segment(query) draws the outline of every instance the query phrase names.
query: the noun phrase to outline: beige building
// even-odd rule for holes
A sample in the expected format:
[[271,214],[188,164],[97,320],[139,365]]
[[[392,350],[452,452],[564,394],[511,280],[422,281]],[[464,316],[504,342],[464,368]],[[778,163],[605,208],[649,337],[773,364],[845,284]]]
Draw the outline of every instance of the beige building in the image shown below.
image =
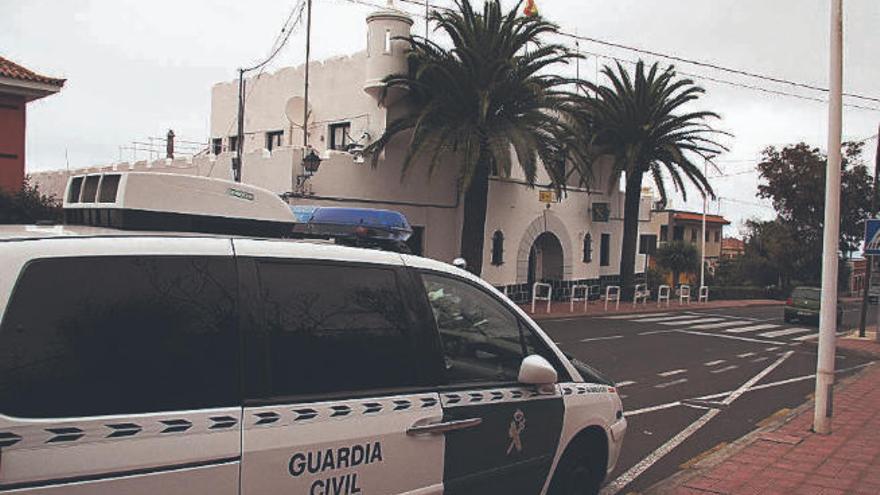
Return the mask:
[[[698,252],[702,254],[703,244],[701,239],[703,230],[702,222],[703,213],[664,209],[651,211],[650,222],[640,237],[640,252],[644,251],[646,246],[652,243],[658,246],[667,242],[681,241],[695,245]],[[723,227],[731,223],[722,216],[707,214],[706,219],[705,244],[705,262],[708,270],[712,272],[721,258],[722,252]]]
[[[310,63],[309,144],[323,159],[316,173],[310,176],[303,171],[303,132],[302,127],[304,66],[288,67],[247,80],[241,181],[269,189],[287,198],[291,204],[342,205],[393,209],[404,213],[416,230],[410,245],[416,253],[449,262],[458,255],[463,208],[457,185],[458,159],[450,154],[430,177],[424,164],[417,164],[403,177],[400,172],[406,139],[392,141],[374,169],[359,151],[382,134],[387,121],[407,111],[406,101],[397,95],[384,106],[378,101],[384,76],[405,70],[405,43],[393,38],[408,35],[412,20],[400,12],[387,10],[369,14],[366,49],[348,56]],[[514,165],[512,178],[491,178],[485,236],[483,278],[496,286],[504,287],[512,298],[521,302],[529,298],[531,283],[542,280],[553,282],[555,297],[566,298],[573,283],[608,284],[618,280],[622,234],[623,195],[616,180],[610,189],[609,166],[596,170],[596,189],[570,187],[564,198],[551,195],[547,174],[539,175],[537,188],[527,188],[522,172]],[[152,170],[232,179],[231,166],[238,144],[236,134],[238,80],[216,84],[212,89],[210,149],[194,158],[117,164],[88,170]],[[66,172],[33,173],[32,178],[49,192],[60,194],[66,181]],[[643,198],[640,225],[650,230],[650,198]],[[639,254],[635,266],[644,267],[645,257]]]

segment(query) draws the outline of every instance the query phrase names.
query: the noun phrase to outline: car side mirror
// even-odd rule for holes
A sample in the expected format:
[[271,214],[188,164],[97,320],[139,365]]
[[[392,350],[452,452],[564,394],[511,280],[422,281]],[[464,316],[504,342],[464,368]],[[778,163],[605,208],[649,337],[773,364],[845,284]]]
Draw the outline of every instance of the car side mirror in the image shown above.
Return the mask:
[[554,384],[558,381],[558,376],[556,371],[553,367],[546,359],[539,355],[529,355],[523,359],[519,372],[518,381],[523,384],[534,385],[547,385]]

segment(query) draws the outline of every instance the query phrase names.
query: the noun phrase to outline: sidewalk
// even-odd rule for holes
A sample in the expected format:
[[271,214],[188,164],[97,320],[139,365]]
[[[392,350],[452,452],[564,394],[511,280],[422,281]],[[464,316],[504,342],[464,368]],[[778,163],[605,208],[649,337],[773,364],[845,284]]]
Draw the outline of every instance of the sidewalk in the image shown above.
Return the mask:
[[604,308],[604,301],[594,301],[589,304],[586,312],[584,312],[584,302],[575,303],[574,312],[570,311],[570,302],[551,302],[550,314],[546,312],[547,302],[537,302],[535,314],[531,312],[531,304],[523,304],[519,305],[534,319],[561,318],[568,317],[625,314],[689,311],[696,310],[761,306],[783,305],[784,301],[764,299],[750,299],[748,300],[720,300],[703,303],[692,302],[688,304],[681,304],[677,301],[673,301],[667,306],[665,302],[659,308],[656,302],[641,303],[634,307],[633,302],[621,302],[618,310],[613,303],[609,303],[607,312]]
[[[813,403],[806,403],[780,422],[753,432],[727,447],[648,489],[643,493],[657,495],[760,494],[822,494],[880,494],[880,368],[880,364],[868,367],[857,375],[839,383],[835,391],[834,404],[833,433],[827,437],[812,433]],[[874,342],[874,332],[870,331],[866,340],[850,336],[838,338],[838,347],[880,358],[880,343]]]

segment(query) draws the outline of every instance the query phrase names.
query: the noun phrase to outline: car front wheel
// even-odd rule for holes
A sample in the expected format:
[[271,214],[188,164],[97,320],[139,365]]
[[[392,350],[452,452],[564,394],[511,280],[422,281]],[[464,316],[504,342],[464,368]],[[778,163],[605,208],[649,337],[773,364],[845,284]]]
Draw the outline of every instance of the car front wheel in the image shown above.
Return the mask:
[[560,460],[548,491],[548,495],[593,495],[599,493],[604,476],[604,457],[598,450],[596,445],[590,445],[590,442],[580,441],[568,449]]

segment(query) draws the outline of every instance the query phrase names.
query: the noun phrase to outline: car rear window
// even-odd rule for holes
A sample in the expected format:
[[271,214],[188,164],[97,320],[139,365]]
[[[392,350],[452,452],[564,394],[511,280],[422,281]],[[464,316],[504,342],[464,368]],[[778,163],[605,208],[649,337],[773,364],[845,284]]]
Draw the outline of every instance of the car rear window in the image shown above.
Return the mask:
[[0,411],[6,415],[31,418],[47,418],[144,413],[240,404],[238,389],[238,338],[236,332],[236,281],[232,258],[216,257],[125,257],[46,258],[28,263],[16,285],[0,328]]
[[812,288],[800,287],[793,290],[792,297],[795,299],[802,299],[819,300],[821,297],[821,290],[817,288]]

